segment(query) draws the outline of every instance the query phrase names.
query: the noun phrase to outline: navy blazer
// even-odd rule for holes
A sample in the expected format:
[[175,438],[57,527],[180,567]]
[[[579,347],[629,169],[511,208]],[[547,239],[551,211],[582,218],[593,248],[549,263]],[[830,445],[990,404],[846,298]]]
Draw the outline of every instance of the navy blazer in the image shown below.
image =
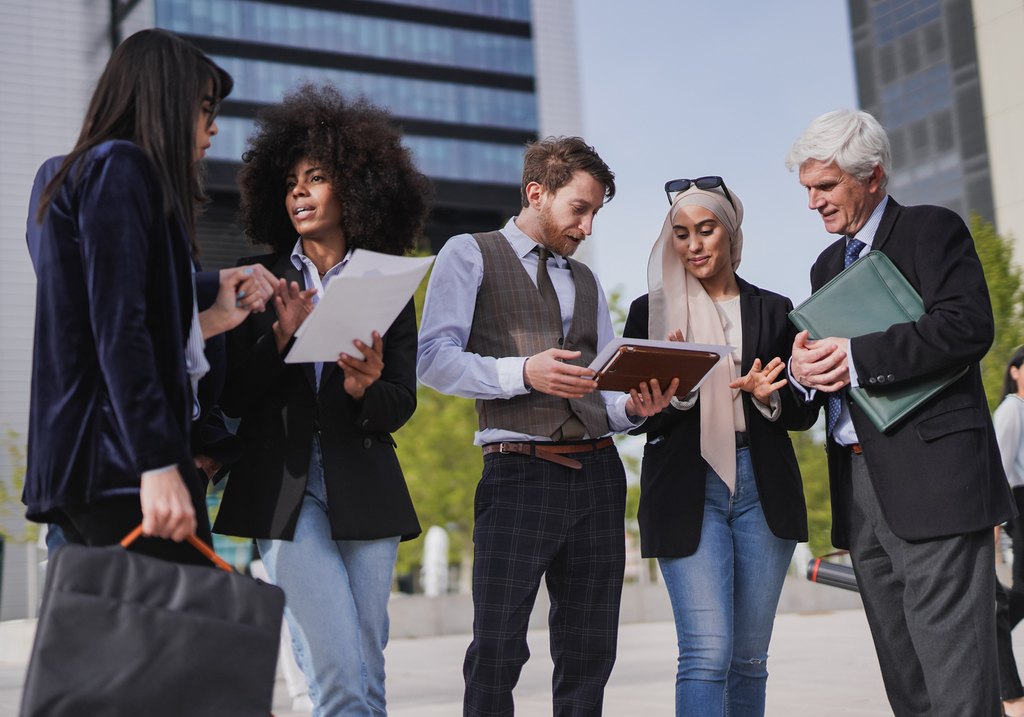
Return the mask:
[[[367,540],[398,536],[410,540],[421,531],[398,460],[392,435],[412,416],[416,405],[415,355],[417,343],[415,309],[411,300],[383,337],[383,374],[358,401],[343,390],[344,372],[335,362],[324,362],[319,390],[315,390],[313,363],[287,364],[277,349],[272,327],[277,317],[272,305],[262,314],[252,314],[228,335],[228,373],[221,404],[226,413],[241,418],[238,433],[244,443],[243,455],[232,467],[214,528],[215,532],[257,538],[292,539],[302,504],[314,431],[320,435],[329,520],[333,539]],[[240,264],[263,263],[277,276],[304,286],[304,275],[293,266],[289,252],[241,259]]]
[[51,160],[39,171],[29,207],[29,244],[37,274],[36,313],[29,426],[27,471],[23,496],[30,520],[47,520],[63,505],[88,503],[106,497],[138,493],[141,472],[176,463],[184,476],[194,476],[189,445],[191,392],[184,365],[184,347],[192,317],[191,247],[180,223],[165,215],[161,188],[148,157],[130,141],[108,141],[85,153],[55,196],[41,223],[34,221],[42,188],[55,170]]
[[[670,407],[645,421],[634,433],[647,433],[641,476],[641,492],[638,516],[643,557],[683,557],[693,554],[699,546],[704,511],[707,465],[700,452],[700,401],[686,412]],[[784,539],[807,541],[807,517],[801,477],[788,430],[804,430],[813,425],[817,413],[795,398],[789,390],[779,391],[782,407],[778,421],[769,421],[753,405],[750,395],[741,396],[755,478],[765,518],[774,535]],[[737,277],[740,290],[740,307],[743,344],[740,369],[746,374],[757,357],[765,363],[777,356],[788,362],[796,330],[787,319],[793,306],[788,298],[759,288]],[[627,338],[648,338],[649,299],[646,294],[632,302],[623,334]]]
[[[1002,466],[982,384],[979,364],[994,339],[994,322],[985,277],[968,228],[956,213],[938,206],[902,206],[890,197],[871,247],[886,254],[922,297],[926,312],[918,321],[898,324],[884,331],[851,338],[851,351],[859,382],[882,389],[952,368],[968,367],[967,373],[887,433],[881,434],[853,402],[847,401],[881,509],[890,529],[903,540],[923,540],[984,530],[1012,518],[1015,512]],[[827,443],[833,518],[833,544],[847,548],[850,468],[848,453],[829,439]],[[843,270],[844,238],[838,239],[821,253],[811,269],[811,285],[814,292]],[[824,404],[825,394],[818,392],[815,404]]]

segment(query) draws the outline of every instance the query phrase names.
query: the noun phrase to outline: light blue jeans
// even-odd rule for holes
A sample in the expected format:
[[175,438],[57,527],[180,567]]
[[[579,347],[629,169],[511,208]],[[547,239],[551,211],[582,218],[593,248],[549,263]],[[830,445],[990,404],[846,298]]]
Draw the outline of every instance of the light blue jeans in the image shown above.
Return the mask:
[[304,499],[293,540],[257,540],[259,551],[272,581],[286,592],[286,615],[296,659],[306,678],[314,708],[312,717],[367,717],[386,714],[384,652],[389,632],[388,602],[400,537],[375,540],[332,540],[331,535],[319,442],[314,439]]
[[706,478],[706,497],[699,547],[692,556],[658,559],[673,609],[679,648],[676,688],[676,717],[760,717],[764,716],[768,648],[784,577],[797,541],[777,538],[770,530],[763,516],[748,448],[737,449],[737,474],[735,494],[731,498],[726,484],[709,468]]

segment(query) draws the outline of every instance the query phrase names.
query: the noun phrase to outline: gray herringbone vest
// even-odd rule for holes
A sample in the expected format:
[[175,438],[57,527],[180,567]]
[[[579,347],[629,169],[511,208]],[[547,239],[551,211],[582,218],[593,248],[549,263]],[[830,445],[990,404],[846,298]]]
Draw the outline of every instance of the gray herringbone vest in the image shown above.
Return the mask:
[[[558,346],[561,330],[545,306],[539,291],[506,239],[500,232],[474,234],[483,256],[483,278],[477,297],[473,322],[467,348],[471,352],[492,357],[529,356]],[[581,399],[563,399],[534,391],[508,399],[477,400],[476,404],[480,429],[494,428],[541,436],[549,436],[574,412],[586,428],[590,438],[600,437],[609,431],[605,406],[598,392],[594,392]],[[575,304],[570,328],[561,348],[582,351],[581,357],[572,363],[588,366],[597,353],[597,283],[588,267],[572,259],[568,259],[575,287]]]

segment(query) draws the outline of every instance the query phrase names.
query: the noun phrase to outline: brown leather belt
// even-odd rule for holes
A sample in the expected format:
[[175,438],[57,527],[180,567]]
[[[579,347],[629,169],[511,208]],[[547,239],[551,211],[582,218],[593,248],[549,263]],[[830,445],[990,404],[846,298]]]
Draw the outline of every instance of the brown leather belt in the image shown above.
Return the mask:
[[483,454],[488,455],[494,453],[511,454],[510,453],[525,455],[542,459],[573,469],[580,469],[583,465],[578,461],[564,456],[568,454],[591,453],[614,445],[611,436],[597,440],[569,443],[525,442],[504,442],[487,444],[482,447]]

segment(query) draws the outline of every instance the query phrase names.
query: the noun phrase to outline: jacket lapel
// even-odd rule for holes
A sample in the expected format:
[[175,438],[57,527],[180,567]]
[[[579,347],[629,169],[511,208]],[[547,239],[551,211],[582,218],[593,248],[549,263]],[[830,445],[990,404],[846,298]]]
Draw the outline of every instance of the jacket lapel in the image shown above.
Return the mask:
[[897,218],[902,207],[889,195],[888,201],[877,229],[872,244],[872,250],[881,250],[890,237]]
[[749,371],[756,356],[756,350],[760,340],[760,331],[762,324],[762,304],[761,297],[755,293],[751,285],[737,277],[740,288],[740,302],[742,339],[741,370],[744,375]]

